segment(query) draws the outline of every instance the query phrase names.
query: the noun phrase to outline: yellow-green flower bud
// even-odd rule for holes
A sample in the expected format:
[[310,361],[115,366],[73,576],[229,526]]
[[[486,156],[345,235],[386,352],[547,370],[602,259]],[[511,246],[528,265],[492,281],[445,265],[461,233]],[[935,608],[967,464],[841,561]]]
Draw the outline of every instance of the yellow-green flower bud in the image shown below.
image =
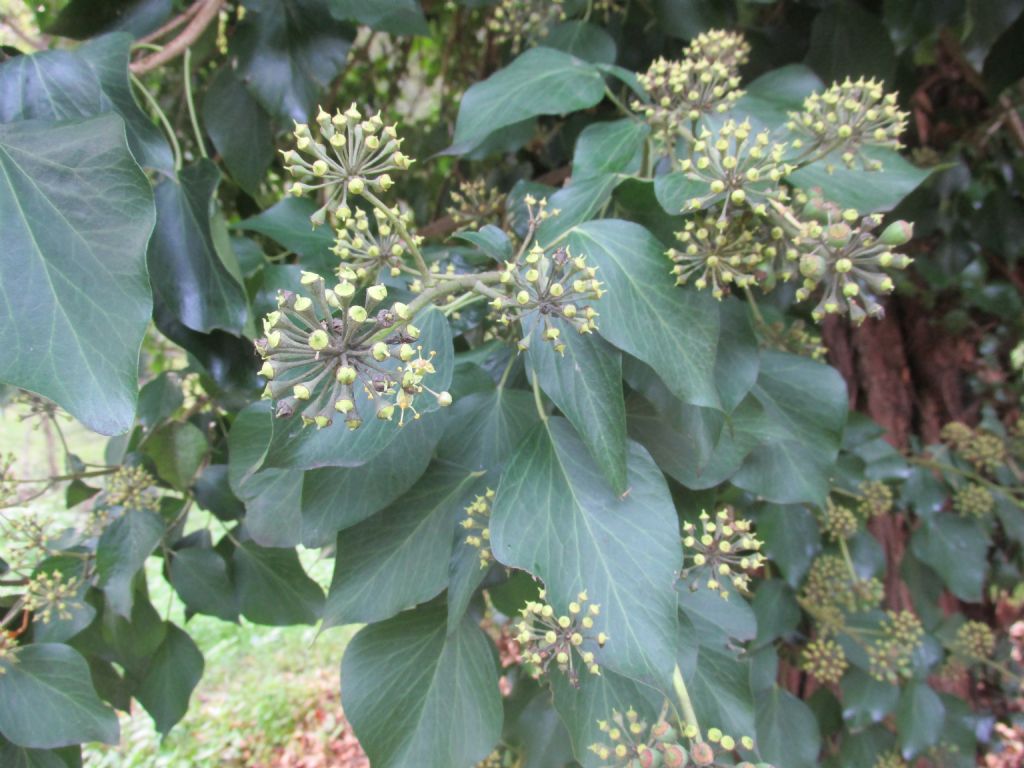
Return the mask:
[[383,342],[376,342],[371,349],[371,354],[376,361],[382,362],[388,359],[390,355],[388,345]]
[[326,348],[329,344],[330,340],[328,334],[322,329],[316,329],[308,336],[308,343],[311,348],[316,351],[320,351]]

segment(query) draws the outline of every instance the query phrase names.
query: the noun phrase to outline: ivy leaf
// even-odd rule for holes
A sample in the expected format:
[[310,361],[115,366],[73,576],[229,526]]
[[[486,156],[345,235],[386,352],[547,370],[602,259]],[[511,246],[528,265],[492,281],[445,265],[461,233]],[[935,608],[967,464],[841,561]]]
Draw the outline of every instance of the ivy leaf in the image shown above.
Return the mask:
[[324,626],[381,621],[395,615],[404,608],[428,601],[443,591],[448,582],[448,570],[458,523],[465,515],[464,509],[475,494],[481,492],[477,474],[434,466],[414,488],[389,507],[338,537],[334,573],[324,612]]
[[582,336],[569,323],[557,318],[549,319],[550,325],[560,331],[559,341],[565,346],[564,354],[557,353],[550,342],[542,338],[544,326],[536,317],[526,357],[527,363],[542,389],[574,426],[614,492],[620,494],[626,492],[626,431],[625,408],[622,390],[622,365],[620,352],[598,336]]
[[938,694],[924,682],[916,681],[906,686],[901,693],[896,712],[896,724],[901,752],[906,760],[911,760],[939,742],[944,730],[945,708]]
[[330,227],[322,226],[314,229],[309,218],[318,207],[311,199],[287,197],[261,213],[240,222],[236,227],[240,229],[265,235],[291,252],[301,256],[306,269],[322,268],[329,273],[337,263],[337,257],[329,251],[334,243],[334,236]]
[[499,738],[503,716],[493,649],[487,637],[472,620],[464,619],[455,631],[448,634],[445,605],[436,603],[403,613],[392,619],[363,628],[349,644],[343,657],[341,673],[344,708],[357,736],[375,768],[396,768],[400,766],[469,766],[486,756]]
[[656,198],[666,213],[677,215],[685,211],[695,210],[688,205],[690,200],[706,192],[706,184],[697,180],[690,179],[685,173],[675,171],[657,176],[654,180],[654,189]]
[[320,616],[324,600],[321,588],[307,576],[294,550],[263,548],[251,542],[244,542],[234,550],[233,560],[235,581],[242,615],[254,623],[275,626],[315,623]]
[[620,120],[589,124],[580,134],[575,145],[572,164],[572,174],[574,181],[592,176],[610,173],[634,174],[639,171],[642,159],[644,143],[650,130],[646,123],[625,117]]
[[203,126],[228,169],[234,181],[254,198],[268,168],[274,159],[274,144],[269,115],[252,96],[228,64],[220,68],[208,86],[201,107]]
[[165,737],[170,730],[186,713],[191,695],[202,676],[204,665],[203,655],[189,635],[175,625],[169,625],[164,640],[154,655],[147,671],[133,694],[152,717],[158,731]]
[[596,174],[572,182],[547,197],[550,210],[559,210],[559,215],[550,217],[540,224],[537,233],[537,241],[543,244],[553,243],[577,225],[594,218],[610,202],[614,190],[625,177],[616,173]]
[[336,18],[342,20],[353,20],[377,30],[397,35],[428,35],[430,31],[418,0],[329,0],[330,13]]
[[509,65],[483,81],[473,84],[465,93],[461,101],[452,145],[447,152],[455,154],[465,154],[479,145],[492,133],[502,128],[539,115],[564,114],[596,105],[604,98],[604,78],[594,66],[563,52],[542,46],[525,51]]
[[977,522],[951,514],[940,514],[926,520],[914,533],[911,540],[911,548],[914,555],[924,563],[932,567],[953,594],[966,602],[981,602],[988,565],[987,555],[989,544],[989,538]]
[[899,697],[899,687],[876,680],[864,671],[855,668],[846,673],[840,682],[843,706],[843,718],[851,729],[861,729],[873,723],[880,722],[896,708]]
[[203,547],[190,547],[173,551],[170,562],[170,582],[189,611],[217,617],[227,621],[237,621],[239,611],[236,594],[229,575],[227,564],[221,554],[214,549]]
[[119,726],[115,713],[99,699],[94,689],[86,660],[77,652],[67,645],[42,643],[20,647],[15,651],[13,660],[0,661],[3,674],[0,678],[0,734],[17,746],[36,749],[52,749],[93,740],[116,745],[119,740]]
[[130,509],[105,528],[99,539],[96,554],[96,568],[109,605],[118,615],[126,617],[131,616],[133,600],[132,584],[135,576],[163,537],[165,530],[164,522],[156,513],[146,510]]
[[144,443],[144,453],[154,461],[158,475],[178,490],[186,490],[191,484],[207,452],[208,446],[206,438],[200,429],[190,422],[180,422],[169,424],[152,433]]
[[456,233],[454,237],[474,244],[487,256],[497,262],[510,261],[513,257],[513,246],[508,236],[503,230],[496,226],[489,224],[477,230],[468,230]]
[[733,106],[730,115],[738,119],[747,118],[758,128],[778,129],[788,121],[790,111],[800,111],[807,96],[814,92],[824,90],[824,82],[805,64],[790,64],[765,73],[747,85],[744,94]]
[[718,303],[708,294],[675,286],[664,255],[664,247],[643,227],[626,221],[602,220],[587,222],[576,227],[569,236],[570,249],[587,256],[600,270],[598,275],[607,285],[607,294],[597,303],[599,332],[614,345],[645,362],[656,370],[670,390],[686,403],[718,408],[721,404],[714,381],[714,371],[720,325]]
[[80,748],[76,746],[54,751],[30,749],[16,746],[0,736],[0,764],[8,768],[81,768]]
[[606,30],[595,24],[580,20],[570,20],[553,25],[544,39],[544,46],[562,51],[589,62],[608,64],[613,64],[617,55],[617,48],[614,40]]
[[133,160],[125,143],[124,122],[114,114],[89,119],[52,125],[32,120],[0,126],[0,218],[4,223],[4,257],[0,262],[0,345],[5,350],[0,363],[0,379],[54,400],[91,429],[106,434],[122,433],[132,425],[137,393],[138,355],[152,309],[144,252],[154,221],[152,197],[146,177]]
[[895,50],[886,27],[878,17],[851,0],[841,0],[825,6],[815,18],[811,28],[809,48],[806,60],[825,81],[840,81],[847,77],[854,78],[859,76],[876,77],[882,80],[889,80],[894,73],[896,62]]
[[243,288],[223,264],[214,246],[210,224],[211,201],[220,179],[220,173],[212,162],[205,159],[183,169],[177,179],[167,178],[157,184],[154,191],[157,210],[157,225],[149,245],[148,263],[155,300],[161,303],[187,328],[203,333],[218,329],[237,334],[241,333],[245,323],[247,304]]
[[755,733],[755,707],[750,679],[750,662],[738,660],[734,653],[699,645],[696,664],[691,672],[684,671],[687,686],[700,723],[714,724],[728,734],[749,735]]
[[816,718],[808,706],[802,701],[776,685],[768,692],[763,692],[757,697],[756,744],[760,755],[774,764],[788,768],[814,768],[819,765],[818,758],[821,748],[821,736]]
[[350,26],[331,18],[328,3],[323,0],[246,0],[247,13],[232,39],[231,54],[238,56],[238,75],[267,112],[278,117],[304,122],[309,120],[323,89],[343,70],[354,34]]
[[443,436],[438,446],[437,455],[440,460],[472,470],[490,470],[499,467],[509,456],[539,419],[532,395],[525,391],[501,387],[474,393],[456,400]]
[[0,66],[0,123],[37,119],[59,121],[91,117],[114,111],[124,119],[127,142],[139,165],[156,169],[169,175],[175,171],[171,152],[160,131],[136,104],[130,89],[128,75],[128,58],[133,36],[122,33],[113,33],[85,42],[73,51],[46,51],[13,58]]
[[545,581],[550,601],[561,611],[583,590],[602,608],[596,628],[606,630],[610,638],[602,653],[602,664],[627,675],[666,679],[673,669],[677,614],[674,584],[682,564],[677,517],[663,477],[644,449],[632,442],[627,447],[628,492],[620,497],[612,492],[568,421],[552,417],[528,434],[504,471],[493,503],[490,530],[494,558],[507,565],[525,570]]
[[786,582],[795,589],[801,585],[815,556],[820,552],[822,547],[820,531],[814,516],[806,507],[766,505],[757,515],[756,526],[758,535],[764,542],[764,551],[781,573]]

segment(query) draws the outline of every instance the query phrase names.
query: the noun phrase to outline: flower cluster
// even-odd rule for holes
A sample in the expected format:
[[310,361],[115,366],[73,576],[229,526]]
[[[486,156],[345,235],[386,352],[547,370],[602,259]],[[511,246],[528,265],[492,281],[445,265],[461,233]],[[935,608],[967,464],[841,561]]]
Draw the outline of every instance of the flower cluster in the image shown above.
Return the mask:
[[371,190],[386,191],[394,184],[388,172],[408,169],[413,161],[400,151],[402,139],[398,138],[395,126],[385,126],[379,113],[365,117],[353,103],[344,113],[339,110],[333,116],[321,109],[316,118],[317,136],[313,135],[309,125],[296,122],[294,133],[297,149],[283,152],[286,170],[299,179],[290,186],[289,193],[300,196],[312,190],[327,189],[326,203],[310,217],[314,225],[323,224],[328,213],[334,214],[346,206],[349,193],[356,197],[372,194]]
[[506,196],[496,188],[488,185],[483,179],[460,182],[458,189],[451,192],[450,196],[452,204],[446,210],[458,228],[475,230],[487,224],[496,224],[500,222],[506,205]]
[[649,726],[631,707],[624,714],[612,709],[611,721],[598,720],[598,727],[608,742],[597,742],[589,746],[589,750],[606,763],[606,768],[616,768],[623,766],[645,768],[680,768],[692,764],[696,766],[749,766],[749,763],[735,762],[733,755],[740,746],[749,751],[755,746],[749,735],[737,739],[713,727],[708,730],[706,740],[701,739],[696,727],[687,725],[680,734],[666,719],[668,708],[665,704],[655,725]]
[[396,209],[387,212],[375,207],[373,211],[375,223],[371,226],[369,218],[363,210],[350,211],[346,205],[338,210],[339,224],[336,233],[336,241],[332,250],[340,259],[338,273],[340,277],[353,273],[359,282],[371,282],[376,280],[383,271],[393,277],[401,274],[404,257],[407,251],[407,245],[403,236],[392,223],[392,218],[400,218],[408,228],[411,223],[411,214],[404,214]]
[[804,649],[802,660],[802,669],[822,683],[826,684],[839,682],[849,666],[844,650],[837,640],[826,637],[820,637],[810,642]]
[[495,9],[487,25],[497,44],[509,43],[512,53],[517,54],[523,47],[547,36],[553,24],[566,19],[567,15],[563,7],[563,0],[503,0]]
[[[515,639],[519,643],[523,660],[534,668],[534,674],[538,676],[549,669],[552,664],[568,676],[571,684],[578,687],[579,669],[581,665],[591,674],[600,675],[600,667],[596,661],[592,646],[603,647],[608,639],[604,632],[594,633],[595,619],[600,613],[600,606],[596,604],[587,605],[588,597],[584,590],[569,604],[567,613],[561,614],[546,602],[528,601],[520,612],[522,617],[515,625]],[[546,598],[543,589],[540,594],[541,601]]]
[[13,505],[17,499],[17,484],[14,479],[14,470],[16,459],[13,453],[9,453],[5,455],[0,455],[0,508]]
[[59,569],[48,572],[41,572],[34,574],[25,587],[24,602],[25,609],[33,613],[36,620],[46,625],[54,620],[66,620],[72,617],[69,606],[76,601],[78,592],[82,585],[81,579],[74,577],[66,578]]
[[884,585],[876,578],[861,579],[852,571],[843,558],[835,555],[821,555],[813,561],[801,593],[801,603],[814,615],[833,619],[845,612],[857,612],[869,610],[878,605],[884,595]]
[[[557,351],[564,352],[564,342],[560,339],[562,330],[555,321],[563,321],[579,333],[586,334],[596,330],[597,311],[586,302],[599,299],[604,293],[601,282],[596,278],[597,268],[590,266],[584,256],[575,256],[565,247],[558,248],[549,255],[539,244],[535,244],[523,257],[505,263],[499,286],[501,291],[493,290],[490,304],[499,325],[507,326],[514,322],[522,323],[525,332],[537,325],[542,338],[553,344]],[[520,348],[524,349],[531,343],[528,331],[520,343]]]
[[990,491],[984,486],[978,483],[968,482],[956,490],[953,499],[953,507],[958,514],[967,517],[983,518],[993,511],[995,504],[995,500]]
[[983,661],[991,658],[995,650],[996,642],[993,630],[986,624],[979,621],[967,621],[959,627],[953,640],[950,645],[950,650],[957,656],[968,661]]
[[889,750],[878,755],[872,765],[872,768],[908,768],[908,764],[896,750]]
[[940,437],[961,455],[963,459],[979,470],[992,474],[999,470],[1007,461],[1006,445],[1000,437],[987,431],[973,429],[961,422],[952,422],[944,425]]
[[785,202],[790,198],[786,188],[779,182],[797,167],[785,161],[786,144],[773,141],[767,128],[755,134],[748,119],[739,124],[729,119],[714,133],[703,127],[693,146],[693,157],[679,161],[679,168],[691,180],[707,186],[707,192],[689,199],[687,207],[695,210],[722,203],[724,216],[731,206],[749,206],[757,215],[767,216],[769,201]]
[[107,479],[102,499],[104,506],[143,511],[159,511],[160,503],[159,496],[153,491],[157,480],[142,466],[122,466]]
[[718,591],[724,600],[729,598],[728,584],[742,592],[747,590],[749,583],[749,572],[755,571],[763,565],[765,558],[760,552],[763,543],[751,532],[751,525],[748,520],[735,518],[731,509],[726,508],[718,511],[713,519],[705,511],[700,514],[700,530],[690,521],[685,522],[683,544],[686,549],[686,560],[689,564],[682,570],[681,577],[689,580],[691,589],[696,589],[703,585],[709,589]]
[[878,681],[898,684],[900,677],[910,677],[912,673],[912,658],[925,634],[918,618],[910,611],[888,611],[886,620],[881,627],[882,635],[868,644],[867,651],[869,663],[869,674]]
[[885,93],[881,82],[860,78],[854,82],[847,78],[843,83],[835,83],[822,93],[814,93],[806,98],[801,112],[790,112],[787,128],[801,138],[794,142],[794,148],[806,147],[806,151],[823,155],[838,151],[845,165],[852,168],[858,161],[864,170],[881,170],[881,163],[864,155],[863,147],[883,147],[897,149],[901,146],[900,137],[906,129],[908,114],[897,109],[897,94]]
[[861,499],[858,505],[858,513],[860,517],[866,520],[888,514],[892,510],[893,502],[893,494],[888,485],[880,481],[866,481],[860,485]]
[[465,507],[466,517],[461,523],[462,527],[467,530],[466,543],[479,550],[480,569],[487,568],[493,558],[489,543],[490,538],[489,521],[491,505],[496,492],[488,487],[484,494],[476,496],[472,503]]
[[319,428],[331,425],[336,414],[341,414],[351,430],[363,424],[362,412],[369,404],[378,419],[391,420],[397,409],[401,426],[408,410],[418,419],[414,400],[426,391],[443,407],[453,402],[448,392],[436,392],[423,382],[434,372],[433,351],[425,353],[421,345],[414,345],[421,331],[413,324],[409,307],[399,302],[370,316],[375,307],[387,297],[385,285],[372,285],[366,291],[363,305],[353,301],[357,288],[348,278],[329,290],[321,276],[305,271],[301,280],[313,298],[288,291],[279,293],[278,309],[268,314],[264,321],[265,337],[257,341],[256,348],[265,361],[259,373],[267,380],[264,396],[277,402],[276,416],[289,417],[300,411],[304,424],[314,424]]
[[874,232],[881,222],[881,216],[872,215],[861,218],[856,210],[843,211],[839,220],[830,219],[827,223],[812,221],[806,223],[801,233],[802,251],[799,268],[804,281],[795,294],[798,301],[806,300],[821,285],[824,289],[818,304],[812,311],[812,317],[819,321],[829,314],[848,314],[853,322],[859,324],[867,317],[879,317],[885,312],[875,296],[888,294],[894,290],[893,280],[884,272],[886,268],[905,269],[913,260],[904,254],[894,253],[890,248],[906,244],[912,236],[912,226],[903,220],[892,223],[877,237]]
[[825,506],[818,514],[819,523],[826,536],[833,541],[847,540],[855,535],[859,528],[859,522],[857,516],[848,507],[834,503],[831,499],[827,499]]

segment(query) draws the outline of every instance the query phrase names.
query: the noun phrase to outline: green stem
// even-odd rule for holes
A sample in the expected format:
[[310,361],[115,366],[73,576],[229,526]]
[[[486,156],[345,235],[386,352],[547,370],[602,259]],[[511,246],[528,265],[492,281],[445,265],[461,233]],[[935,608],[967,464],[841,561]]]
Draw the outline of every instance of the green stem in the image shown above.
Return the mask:
[[174,167],[175,171],[180,171],[183,165],[181,149],[174,131],[166,115],[155,98],[136,75],[129,73],[130,80],[142,94],[146,101],[154,111],[166,134],[171,145],[174,158]]
[[864,500],[864,496],[855,492],[844,489],[840,487],[835,487],[830,490],[834,493],[858,500]]
[[499,390],[503,389],[505,385],[517,358],[516,354],[511,354],[508,362],[496,388]]
[[535,404],[537,411],[542,421],[546,423],[548,419],[547,413],[544,408],[539,385],[536,375],[532,376],[532,386]]
[[402,218],[394,213],[392,209],[365,188],[362,194],[370,203],[383,212],[398,232],[400,236],[407,244],[426,285],[432,284],[435,280],[434,275],[430,272],[422,253]]
[[605,86],[605,95],[620,111],[625,117],[634,117],[634,114],[614,93],[609,86]]
[[207,159],[208,155],[205,146],[196,113],[192,91],[190,66],[191,62],[191,48],[186,48],[184,55],[184,89],[188,111],[199,151],[202,158]]
[[674,691],[679,702],[685,722],[689,726],[696,730],[696,740],[702,740],[700,728],[693,705],[687,690],[681,670],[677,664],[674,669],[672,679]]
[[851,578],[855,581],[859,581],[847,544],[845,539],[839,538],[839,544],[842,555],[850,573]]
[[450,317],[454,313],[469,305],[486,298],[484,295],[476,293],[468,293],[442,308],[442,310],[446,317]]
[[748,301],[748,303],[758,325],[764,328],[768,328],[768,325],[759,309],[756,299],[749,287],[745,285],[743,289]]
[[1001,493],[1009,500],[1017,506],[1024,510],[1024,501],[1015,497],[1013,494],[1024,491],[1021,487],[1004,486],[991,481],[972,471],[962,469],[952,465],[921,457],[910,456],[907,461],[918,465],[944,472],[951,471]]

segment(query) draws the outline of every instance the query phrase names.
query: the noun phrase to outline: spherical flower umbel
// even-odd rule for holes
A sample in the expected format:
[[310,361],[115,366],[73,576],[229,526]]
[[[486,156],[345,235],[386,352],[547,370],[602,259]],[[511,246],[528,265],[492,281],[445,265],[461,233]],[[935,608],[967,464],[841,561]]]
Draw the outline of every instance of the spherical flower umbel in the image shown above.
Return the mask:
[[321,276],[305,272],[301,281],[313,298],[287,291],[278,294],[279,309],[268,314],[264,321],[265,336],[255,344],[264,361],[260,373],[267,381],[264,397],[277,401],[276,416],[288,418],[299,411],[304,423],[326,428],[340,413],[351,430],[362,426],[365,408],[372,407],[377,418],[390,421],[398,410],[400,426],[409,411],[415,419],[419,417],[414,401],[425,392],[434,397],[441,406],[451,405],[451,395],[431,389],[424,381],[435,372],[432,360],[436,354],[416,344],[420,334],[406,305],[399,303],[370,314],[388,295],[383,284],[367,287],[363,304],[354,303],[355,285],[347,279],[329,290]]
[[496,44],[509,43],[513,54],[519,53],[525,43],[531,43],[547,36],[553,23],[565,20],[566,13],[562,6],[564,0],[503,0],[494,10],[491,18],[487,24],[488,30],[493,34]]
[[888,611],[886,621],[881,625],[882,636],[873,640],[868,646],[869,674],[879,681],[897,685],[900,678],[910,677],[912,673],[912,657],[923,639],[924,631],[919,619],[909,611]]
[[964,623],[958,628],[955,636],[950,646],[950,650],[957,656],[965,660],[973,662],[985,661],[991,658],[995,652],[996,642],[995,636],[991,628],[983,622],[970,620]]
[[103,494],[100,498],[104,506],[143,511],[159,511],[160,503],[159,497],[154,491],[155,479],[143,466],[122,466],[107,478]]
[[842,83],[834,83],[825,92],[812,94],[805,99],[802,111],[789,113],[788,129],[801,137],[792,143],[794,148],[825,155],[837,151],[845,165],[852,168],[857,162],[866,170],[881,170],[881,162],[863,155],[863,148],[872,146],[899,149],[901,145],[900,137],[906,128],[908,113],[898,110],[896,93],[885,93],[881,83],[872,79],[860,78],[854,82],[848,78]]
[[499,224],[505,208],[506,196],[494,187],[490,186],[482,179],[460,182],[458,188],[450,193],[452,205],[446,208],[457,228],[475,230],[487,224]]
[[710,287],[714,298],[721,299],[733,284],[742,289],[756,283],[756,268],[764,261],[763,244],[758,238],[759,230],[758,225],[748,226],[749,222],[740,222],[741,216],[706,216],[698,219],[690,219],[685,222],[683,230],[675,233],[680,247],[667,250],[666,254],[675,264],[672,271],[678,285],[687,284],[693,277],[693,284],[699,291]]
[[890,487],[881,481],[866,481],[859,486],[862,497],[858,505],[858,513],[861,518],[866,520],[887,514],[892,510],[893,502],[893,493]]
[[349,193],[357,197],[372,190],[385,192],[393,185],[390,172],[407,170],[413,161],[399,150],[403,140],[398,138],[395,126],[386,126],[378,113],[366,118],[354,103],[345,112],[337,111],[333,116],[321,109],[316,117],[317,137],[312,134],[309,124],[295,123],[296,150],[283,151],[286,170],[299,179],[289,187],[289,192],[297,196],[320,189],[327,189],[326,203],[310,217],[314,225],[323,224],[327,213],[334,213],[347,203]]
[[[359,281],[375,281],[383,271],[395,278],[401,273],[404,264],[403,258],[407,251],[407,245],[401,234],[397,232],[386,212],[373,208],[374,224],[370,225],[370,219],[363,210],[357,209],[354,213],[345,206],[338,210],[339,223],[333,252],[341,259],[338,272],[341,279],[346,279],[347,273],[352,272]],[[393,215],[402,217],[408,227],[411,222],[411,214],[403,214],[395,209]]]
[[785,161],[786,145],[772,140],[768,129],[754,133],[749,120],[738,123],[729,119],[714,133],[703,127],[693,146],[693,158],[679,160],[679,166],[689,179],[706,185],[707,191],[690,199],[686,207],[694,211],[721,202],[726,213],[733,207],[748,207],[758,215],[767,216],[770,201],[784,202],[790,199],[787,190],[781,183],[784,177],[793,172],[797,167]]
[[684,56],[689,59],[695,59],[704,58],[728,67],[732,71],[737,71],[739,67],[747,63],[751,48],[742,33],[730,30],[712,29],[701,33],[691,40],[684,50]]
[[719,592],[722,598],[729,599],[729,585],[743,592],[749,587],[749,573],[755,571],[763,565],[765,558],[760,552],[763,543],[753,534],[749,520],[735,518],[731,509],[718,510],[713,519],[706,511],[700,514],[700,528],[688,521],[683,524],[684,537],[683,542],[686,566],[681,573],[681,577],[689,581],[691,589],[695,590],[703,586]]
[[956,490],[953,500],[953,506],[956,512],[965,517],[971,517],[982,518],[991,513],[995,505],[995,500],[991,492],[984,486],[978,483],[968,482]]
[[802,669],[823,684],[838,683],[849,666],[845,653],[841,645],[834,639],[820,637],[808,643],[804,650],[802,660]]
[[[595,620],[600,614],[600,605],[588,602],[587,591],[582,591],[569,605],[565,613],[557,612],[553,606],[545,602],[528,601],[521,611],[522,619],[515,624],[515,638],[519,644],[524,662],[531,666],[535,677],[546,671],[553,665],[568,676],[570,683],[578,687],[579,669],[582,665],[592,675],[600,675],[600,667],[596,661],[594,649],[605,646],[607,638],[604,632],[595,632]],[[542,589],[539,597],[544,601],[546,594]]]
[[826,536],[833,541],[847,540],[855,535],[859,528],[859,522],[856,516],[847,506],[835,504],[830,497],[826,502],[824,509],[819,512],[818,516],[821,527]]
[[490,541],[489,521],[491,505],[496,492],[488,487],[484,494],[476,496],[474,500],[464,508],[467,516],[461,523],[462,527],[467,530],[466,543],[479,550],[480,569],[488,567],[493,559],[489,541]]
[[81,579],[77,577],[66,577],[59,569],[48,572],[38,572],[32,576],[25,588],[24,601],[25,609],[32,612],[37,620],[44,624],[57,620],[67,620],[72,618],[71,605],[77,601],[77,594],[82,585]]
[[816,557],[812,563],[801,592],[800,602],[810,612],[819,618],[826,616],[832,619],[843,612],[861,612],[876,607],[884,595],[884,585],[876,578],[861,578],[853,572],[841,556],[827,554]]

